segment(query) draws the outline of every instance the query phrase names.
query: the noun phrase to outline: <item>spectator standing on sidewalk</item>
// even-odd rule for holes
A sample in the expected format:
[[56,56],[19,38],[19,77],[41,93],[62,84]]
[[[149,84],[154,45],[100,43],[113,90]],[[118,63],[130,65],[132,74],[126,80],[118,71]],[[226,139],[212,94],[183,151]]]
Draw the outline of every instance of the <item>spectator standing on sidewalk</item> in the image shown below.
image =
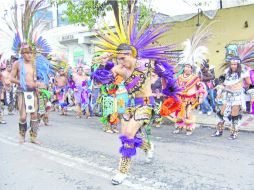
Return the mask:
[[203,61],[203,62],[201,65],[200,78],[203,83],[205,83],[207,92],[208,94],[206,97],[205,96],[201,105],[201,111],[203,114],[207,114],[210,115],[213,110],[215,113],[215,97],[214,82],[213,84],[215,77],[214,68],[210,67],[208,63],[209,63],[209,60],[207,59]]
[[154,120],[153,125],[156,127],[160,127],[160,126],[162,122],[162,116],[160,115],[160,111],[163,100],[162,87],[162,80],[157,74],[153,72],[151,77],[152,81],[152,82],[151,86],[153,95],[155,100],[154,115]]
[[224,99],[223,97],[225,93],[223,90],[225,86],[224,87],[225,76],[223,75],[221,75],[218,80],[218,85],[215,86],[216,100],[215,99],[216,105],[216,111],[218,112],[221,108],[221,107],[223,104],[223,99]]

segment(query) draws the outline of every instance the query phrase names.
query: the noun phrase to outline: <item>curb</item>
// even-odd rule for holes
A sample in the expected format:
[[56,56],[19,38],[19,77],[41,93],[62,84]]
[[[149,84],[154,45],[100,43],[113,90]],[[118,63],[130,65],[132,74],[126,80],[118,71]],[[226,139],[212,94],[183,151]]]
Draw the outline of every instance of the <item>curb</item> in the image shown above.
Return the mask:
[[[209,124],[199,123],[195,123],[199,125],[199,127],[204,128],[208,128],[215,129],[216,127],[216,125],[214,124]],[[243,128],[239,129],[239,132],[252,133],[254,133],[254,131],[252,130],[241,129]],[[229,125],[226,125],[224,130],[229,130]]]

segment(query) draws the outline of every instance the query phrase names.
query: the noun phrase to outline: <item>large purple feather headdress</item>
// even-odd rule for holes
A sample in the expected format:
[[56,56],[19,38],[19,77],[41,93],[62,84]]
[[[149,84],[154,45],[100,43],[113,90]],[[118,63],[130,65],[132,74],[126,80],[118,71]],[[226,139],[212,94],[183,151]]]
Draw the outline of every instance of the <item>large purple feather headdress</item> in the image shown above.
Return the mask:
[[140,28],[138,29],[139,11],[134,11],[134,5],[132,11],[128,19],[128,24],[124,24],[122,19],[121,10],[119,10],[119,25],[115,17],[115,25],[116,33],[106,24],[105,25],[106,30],[101,29],[98,33],[98,41],[95,41],[95,44],[104,51],[114,53],[112,54],[117,54],[117,48],[120,44],[124,43],[129,44],[132,48],[133,55],[136,57],[146,59],[163,60],[171,63],[171,56],[172,52],[169,51],[175,46],[173,45],[162,45],[158,43],[158,40],[167,33],[170,29],[170,25],[156,25],[153,21],[150,25],[146,23]]

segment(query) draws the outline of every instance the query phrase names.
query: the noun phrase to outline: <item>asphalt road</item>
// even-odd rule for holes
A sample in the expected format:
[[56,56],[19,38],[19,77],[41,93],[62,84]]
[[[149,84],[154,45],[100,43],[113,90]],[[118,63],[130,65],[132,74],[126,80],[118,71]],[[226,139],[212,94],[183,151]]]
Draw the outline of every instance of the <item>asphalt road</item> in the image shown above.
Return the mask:
[[119,155],[118,151],[120,144],[117,134],[107,134],[102,131],[102,125],[98,122],[98,118],[84,119],[76,119],[73,115],[65,116],[60,116],[56,113],[51,113],[51,126],[47,127],[41,125],[39,133],[39,139],[43,143],[39,146],[27,142],[23,145],[19,145],[18,140],[18,116],[5,116],[8,125],[0,125],[0,190],[75,190],[98,189],[107,190],[144,189],[197,190],[233,189],[250,190],[254,190],[254,133],[247,133],[243,132],[239,134],[239,139],[234,141],[227,140],[229,133],[227,130],[222,138],[215,138],[209,137],[213,130],[209,128],[197,128],[192,136],[187,136],[184,134],[172,135],[173,126],[165,126],[153,129],[152,138],[155,145],[155,157],[152,164],[146,164],[144,160],[145,157],[143,152],[138,150],[137,156],[133,159],[131,172],[126,181],[120,186],[111,186],[110,179],[115,173],[118,166]]

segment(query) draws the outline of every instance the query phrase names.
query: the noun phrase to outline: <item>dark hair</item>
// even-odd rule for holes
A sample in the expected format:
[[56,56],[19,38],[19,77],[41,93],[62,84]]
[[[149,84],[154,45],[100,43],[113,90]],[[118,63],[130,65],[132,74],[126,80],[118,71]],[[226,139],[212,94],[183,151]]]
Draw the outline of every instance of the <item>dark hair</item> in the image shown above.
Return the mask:
[[[237,68],[236,72],[239,78],[241,77],[242,68],[240,63],[237,63]],[[230,65],[229,72],[228,72],[230,76],[233,72],[231,68],[231,67]]]
[[117,48],[117,51],[132,51],[132,49],[130,45],[125,43],[120,44]]
[[224,82],[225,81],[225,77],[226,76],[222,75],[220,76],[219,77],[219,82]]

